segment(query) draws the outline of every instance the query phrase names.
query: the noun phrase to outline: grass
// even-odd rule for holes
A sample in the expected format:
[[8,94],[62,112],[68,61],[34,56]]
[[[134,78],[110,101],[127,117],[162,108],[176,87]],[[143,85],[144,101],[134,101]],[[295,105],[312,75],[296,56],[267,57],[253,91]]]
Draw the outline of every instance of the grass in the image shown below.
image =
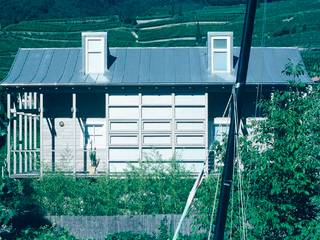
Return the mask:
[[[189,37],[196,37],[199,31],[204,38],[208,31],[234,31],[234,45],[240,45],[245,7],[244,5],[217,7],[201,7],[195,4],[184,4],[182,15],[169,16],[167,7],[150,9],[147,16],[140,16],[139,19],[160,19],[157,21],[139,24],[125,24],[116,16],[89,17],[69,19],[56,19],[25,21],[5,27],[0,33],[0,80],[4,77],[10,67],[17,49],[21,47],[79,47],[81,43],[81,31],[108,31],[109,43],[111,47],[158,46],[168,47],[173,46],[196,46],[195,40],[188,40],[182,39],[177,41],[151,42],[147,43],[138,41],[150,41],[162,39]],[[287,47],[294,46],[302,48],[320,48],[320,17],[320,1],[305,0],[302,5],[300,0],[288,0],[269,3],[265,6],[261,4],[257,10],[253,40],[253,46],[278,46]],[[302,54],[311,75],[315,75],[318,70],[314,66],[320,60],[320,51],[315,51]],[[134,36],[133,31],[140,37],[137,42]],[[211,24],[207,22],[224,22],[224,24]],[[160,26],[160,28],[147,28]],[[200,22],[199,26],[194,22]]]

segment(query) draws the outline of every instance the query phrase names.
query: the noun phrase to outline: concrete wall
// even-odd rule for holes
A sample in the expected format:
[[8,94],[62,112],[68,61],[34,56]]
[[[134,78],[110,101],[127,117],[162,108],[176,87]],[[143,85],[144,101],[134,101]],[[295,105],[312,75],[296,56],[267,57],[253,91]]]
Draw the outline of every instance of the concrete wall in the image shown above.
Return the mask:
[[[180,219],[180,215],[170,214],[166,215],[145,215],[123,216],[48,216],[47,218],[54,224],[68,230],[71,234],[80,239],[104,239],[107,234],[122,232],[145,233],[152,235],[157,234],[162,220],[166,218],[167,222],[168,231],[173,233]],[[189,235],[192,230],[192,220],[188,218],[184,220],[180,233],[184,235]]]

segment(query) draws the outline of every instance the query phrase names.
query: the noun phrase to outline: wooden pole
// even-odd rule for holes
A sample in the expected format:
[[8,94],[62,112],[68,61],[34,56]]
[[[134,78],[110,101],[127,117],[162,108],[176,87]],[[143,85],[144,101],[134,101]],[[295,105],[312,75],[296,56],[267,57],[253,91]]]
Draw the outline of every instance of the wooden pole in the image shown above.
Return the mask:
[[[33,159],[32,144],[32,128],[33,126],[32,115],[30,112],[29,117],[29,143],[28,147],[29,157],[29,171],[30,173],[33,169]],[[32,109],[33,94],[30,91],[29,96],[29,109]]]
[[143,156],[142,141],[143,143],[142,128],[143,128],[142,123],[143,125],[142,116],[142,93],[140,93],[138,94],[139,100],[139,112],[138,127],[139,135],[138,133],[139,139],[138,138],[139,148],[139,159],[142,160]]
[[73,93],[72,96],[72,113],[74,128],[74,160],[73,173],[75,177],[76,174],[76,126],[77,122],[76,115],[76,93]]
[[40,178],[44,177],[43,176],[43,114],[44,110],[43,107],[43,95],[44,94],[40,93],[40,103],[39,101],[40,109]]
[[206,91],[205,96],[205,148],[206,166],[205,173],[208,174],[209,174],[209,161],[208,163],[209,155],[209,148],[208,131],[208,100],[208,94]]
[[[23,113],[24,117],[24,137],[23,135],[24,141],[24,171],[25,173],[28,172],[28,155],[27,151],[28,147],[28,130],[27,132],[28,124],[28,118],[26,113],[25,112]],[[23,110],[26,110],[27,108],[27,100],[28,96],[26,92],[24,94],[24,99]]]
[[[33,164],[34,164],[33,168],[36,172],[37,168],[37,163],[36,165],[37,161],[37,117],[38,117],[36,113],[36,117],[35,115],[33,120],[34,122],[33,126],[34,124],[33,133],[33,143],[34,157]],[[37,94],[35,91],[34,96],[33,104],[34,103],[33,109],[37,109]]]
[[[22,148],[22,116],[20,112],[19,117],[19,144],[18,142],[19,150],[19,173],[22,173],[23,171],[23,163],[22,165],[23,161]],[[23,109],[22,108],[22,95],[23,94],[19,93],[19,99],[18,97],[19,105],[18,103],[19,107],[19,110]]]
[[242,96],[245,89],[248,67],[251,47],[255,16],[257,4],[257,0],[248,0],[243,31],[238,67],[235,86],[233,86],[231,103],[230,108],[231,114],[231,120],[229,128],[228,140],[224,162],[224,166],[221,183],[218,209],[216,219],[214,240],[223,240],[224,238],[225,227],[230,196],[230,194],[233,182],[233,167],[237,149],[235,147],[235,140],[237,136],[239,128],[239,120],[241,116]]
[[17,111],[16,104],[14,101],[13,105],[14,111],[13,129],[13,149],[14,153],[13,158],[14,163],[13,164],[13,173],[14,175],[17,174]]
[[171,142],[172,154],[172,158],[175,158],[176,156],[176,131],[175,114],[175,100],[176,96],[175,93],[173,93],[171,94],[172,102],[171,100],[172,107],[171,112],[172,110],[171,125]]
[[109,95],[107,92],[105,95],[105,110],[106,126],[106,173],[109,173]]
[[11,95],[9,92],[7,95],[7,117],[9,122],[7,128],[7,169],[9,177],[11,174],[11,160],[10,162],[11,154],[11,125],[10,121],[11,115],[10,117],[11,105]]

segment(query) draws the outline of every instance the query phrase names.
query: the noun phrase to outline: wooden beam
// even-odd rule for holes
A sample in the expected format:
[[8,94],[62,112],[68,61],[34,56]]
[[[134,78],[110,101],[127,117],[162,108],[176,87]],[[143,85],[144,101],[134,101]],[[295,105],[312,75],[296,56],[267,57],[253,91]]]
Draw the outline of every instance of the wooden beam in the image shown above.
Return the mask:
[[208,94],[206,91],[205,96],[205,153],[206,153],[205,155],[206,159],[205,158],[206,163],[206,167],[205,172],[208,176],[209,170],[209,165],[208,158],[209,154],[208,131],[208,100]]
[[[24,115],[24,137],[23,135],[24,141],[24,172],[27,173],[28,171],[28,155],[27,151],[28,145],[28,130],[27,132],[28,124],[28,119],[26,115]],[[25,91],[24,96],[24,109],[27,109],[27,101],[28,95]]]
[[76,126],[77,122],[76,115],[76,93],[73,93],[72,96],[72,113],[74,129],[74,160],[73,173],[75,177],[76,174]]
[[40,93],[40,100],[39,104],[40,110],[40,178],[44,177],[43,176],[43,110],[43,95],[44,94]]
[[139,114],[138,125],[138,129],[139,133],[138,134],[139,140],[138,138],[139,144],[139,158],[142,162],[143,155],[142,142],[143,142],[142,129],[143,126],[141,125],[143,124],[142,119],[142,93],[139,93]]
[[[33,154],[31,150],[32,150],[33,143],[32,142],[33,139],[32,136],[33,131],[32,130],[33,126],[32,115],[29,115],[29,143],[28,147],[30,151],[29,154],[29,171],[30,173],[33,169]],[[31,91],[29,94],[29,103],[28,105],[29,109],[33,109],[32,108],[33,95]]]
[[[17,152],[16,154],[17,146],[17,115],[15,111],[13,114],[14,118],[13,119],[13,152],[14,150],[13,159],[13,173],[14,175],[17,174]],[[16,103],[14,102],[13,108],[16,109]]]
[[11,127],[10,118],[11,100],[11,95],[9,92],[7,95],[7,117],[9,120],[9,121],[7,129],[7,170],[10,177],[11,173],[11,165],[10,167],[11,161],[10,162],[11,156]]
[[176,133],[175,128],[176,128],[175,121],[175,93],[173,93],[171,94],[172,98],[172,110],[171,127],[171,139],[172,153],[172,157],[176,158],[176,143],[175,145],[176,141],[176,136],[175,131]]
[[109,127],[110,129],[109,124],[109,95],[107,92],[105,95],[105,111],[106,125],[106,129],[105,127],[106,133],[106,173],[109,173]]
[[[34,156],[33,165],[34,163],[33,169],[36,170],[37,166],[37,117],[34,117],[33,119],[34,123],[33,126],[34,124],[33,132],[34,130],[33,135],[33,149],[35,150],[34,152]],[[34,92],[34,102],[33,100],[34,105],[33,108],[36,109],[37,109],[37,94],[38,93]]]
[[[22,162],[23,164],[22,147],[22,128],[23,130],[22,125],[22,115],[19,115],[19,140],[18,144],[20,152],[19,150],[19,173],[22,173],[23,171],[23,167]],[[18,104],[19,108],[22,108],[22,95],[23,94],[19,93],[18,102],[19,102]]]

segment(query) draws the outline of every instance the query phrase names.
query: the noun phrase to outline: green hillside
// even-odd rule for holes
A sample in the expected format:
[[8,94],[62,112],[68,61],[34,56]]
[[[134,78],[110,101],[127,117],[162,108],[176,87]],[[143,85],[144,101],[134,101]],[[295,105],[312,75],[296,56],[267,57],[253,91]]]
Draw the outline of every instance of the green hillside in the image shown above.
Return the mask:
[[[233,31],[235,36],[235,46],[240,44],[245,7],[244,5],[199,7],[189,1],[188,7],[177,9],[174,14],[168,15],[168,7],[153,9],[156,15],[145,15],[137,18],[135,22],[128,22],[118,15],[114,15],[95,17],[87,17],[24,21],[3,27],[0,32],[0,79],[4,78],[10,67],[17,49],[21,47],[76,47],[81,45],[80,37],[82,31],[108,31],[109,43],[111,47],[120,46],[128,46],[132,47],[141,46],[186,46],[205,45],[205,39],[207,31]],[[300,0],[283,1],[261,4],[257,11],[253,41],[253,46],[275,46],[286,47],[291,46],[303,48],[302,54],[311,76],[319,75],[320,43],[320,20],[319,16],[320,10],[320,1],[305,0],[302,5]]]

